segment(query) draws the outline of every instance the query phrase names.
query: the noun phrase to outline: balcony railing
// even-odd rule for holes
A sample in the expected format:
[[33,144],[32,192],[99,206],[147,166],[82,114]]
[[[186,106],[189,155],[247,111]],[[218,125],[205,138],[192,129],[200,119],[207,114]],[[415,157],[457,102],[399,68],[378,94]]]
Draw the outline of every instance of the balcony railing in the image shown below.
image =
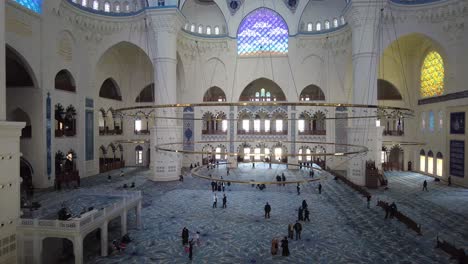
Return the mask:
[[286,135],[288,134],[288,130],[278,131],[252,131],[238,130],[237,133],[239,135]]
[[384,136],[402,136],[404,135],[404,131],[400,130],[384,130],[383,133]]
[[150,134],[150,131],[148,130],[136,130],[133,132],[137,135],[146,135]]
[[299,135],[326,135],[326,130],[306,130],[304,131],[299,131]]
[[227,131],[217,130],[202,130],[202,134],[205,135],[226,135],[227,133]]

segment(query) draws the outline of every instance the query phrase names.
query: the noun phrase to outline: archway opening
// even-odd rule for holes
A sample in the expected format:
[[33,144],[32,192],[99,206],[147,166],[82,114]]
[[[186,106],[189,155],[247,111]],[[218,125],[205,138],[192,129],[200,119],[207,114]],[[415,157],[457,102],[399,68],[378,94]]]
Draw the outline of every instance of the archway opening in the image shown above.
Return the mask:
[[283,91],[280,86],[273,81],[266,78],[260,78],[253,81],[246,86],[242,92],[240,96],[239,101],[286,101],[286,97]]

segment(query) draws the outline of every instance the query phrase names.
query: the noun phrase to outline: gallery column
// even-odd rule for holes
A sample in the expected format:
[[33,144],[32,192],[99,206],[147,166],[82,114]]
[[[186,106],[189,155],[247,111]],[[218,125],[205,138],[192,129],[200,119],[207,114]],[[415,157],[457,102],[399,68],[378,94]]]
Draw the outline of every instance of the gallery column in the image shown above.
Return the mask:
[[[152,34],[149,34],[152,39],[149,40],[151,51],[149,52],[153,62],[155,81],[155,101],[157,105],[164,104],[173,104],[177,103],[177,77],[176,73],[177,61],[177,35],[183,23],[184,19],[180,12],[177,8],[167,8],[163,9],[152,9],[148,11],[148,18],[151,25]],[[181,167],[182,155],[178,153],[162,152],[156,150],[156,146],[160,144],[178,142],[182,142],[182,122],[172,119],[156,119],[155,127],[151,129],[151,152],[153,157],[151,167],[153,172],[150,178],[155,181],[165,181],[178,180],[181,172]],[[178,108],[165,108],[155,110],[156,116],[173,117],[178,117],[177,113],[183,110]],[[182,149],[184,144],[182,144],[171,147],[173,148]]]
[[6,21],[5,14],[5,1],[0,1],[0,46],[1,44],[0,53],[0,67],[0,121],[6,121],[6,74],[5,76],[6,67],[5,60],[6,62],[5,53],[5,19]]
[[[377,82],[379,35],[381,12],[383,7],[384,1],[380,0],[373,1],[353,0],[347,9],[345,14],[352,31],[352,51],[353,73],[353,104],[377,105]],[[365,155],[360,155],[350,159],[347,172],[347,176],[350,180],[359,185],[365,185],[365,168],[367,160],[371,160],[376,162],[376,166],[380,166],[380,151],[382,144],[382,127],[376,127],[376,118],[366,117],[368,118],[361,118],[351,119],[348,129],[348,144],[359,145],[365,145],[369,150]],[[358,117],[375,116],[375,109],[363,108],[353,108],[353,116]]]

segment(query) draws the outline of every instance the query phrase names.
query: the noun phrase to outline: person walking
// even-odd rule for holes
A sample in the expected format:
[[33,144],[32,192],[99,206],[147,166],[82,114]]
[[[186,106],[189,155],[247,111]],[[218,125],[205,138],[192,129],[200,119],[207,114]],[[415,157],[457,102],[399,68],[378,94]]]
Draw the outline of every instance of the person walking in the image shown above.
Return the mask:
[[225,194],[223,194],[223,200],[222,198],[223,205],[222,203],[222,208],[227,208],[227,198]]
[[213,197],[213,208],[217,208],[217,197],[216,192]]
[[288,243],[288,238],[286,237],[285,236],[283,240],[281,240],[282,254],[282,256],[288,256],[290,255]]
[[367,195],[366,200],[367,198],[367,208],[369,209],[370,208],[371,196],[372,195]]
[[309,214],[311,213],[309,211],[306,207],[304,210],[304,221],[309,221],[310,222]]
[[227,167],[227,176],[231,175],[230,174],[230,169],[231,168]]
[[294,225],[290,223],[288,226],[288,238],[293,239],[294,237]]
[[272,240],[271,247],[271,253],[273,256],[277,254],[279,245],[279,242],[277,238],[273,238]]
[[190,240],[189,245],[189,259],[192,260],[193,254],[193,244],[194,244],[193,240],[194,239]]
[[296,240],[299,240],[297,239],[301,240],[301,236],[302,226],[300,222],[298,221],[297,220],[294,226],[294,229],[296,233]]
[[423,185],[423,189],[421,190],[425,191],[424,190],[428,191],[427,186],[427,182],[428,181],[424,180]]
[[215,192],[215,187],[216,185],[215,181],[213,181],[211,182],[212,192]]
[[321,194],[322,188],[321,182],[320,184],[319,182],[318,188],[319,194]]
[[182,231],[182,244],[185,245],[188,243],[189,235],[189,231],[185,226]]
[[285,186],[286,177],[285,176],[283,172],[281,177],[282,177],[283,186]]
[[195,241],[198,247],[199,246],[201,245],[200,238],[200,233],[198,230],[195,235]]
[[451,181],[451,176],[448,176],[448,186],[451,186],[452,182]]
[[303,206],[299,207],[298,212],[298,220],[296,221],[303,221],[303,211],[302,207]]
[[264,208],[265,214],[265,219],[270,218],[271,207],[268,202],[267,202]]
[[301,184],[297,183],[297,194],[300,195],[300,185]]
[[303,200],[302,203],[302,207],[303,209],[307,209],[308,207],[308,205],[306,201],[307,200]]

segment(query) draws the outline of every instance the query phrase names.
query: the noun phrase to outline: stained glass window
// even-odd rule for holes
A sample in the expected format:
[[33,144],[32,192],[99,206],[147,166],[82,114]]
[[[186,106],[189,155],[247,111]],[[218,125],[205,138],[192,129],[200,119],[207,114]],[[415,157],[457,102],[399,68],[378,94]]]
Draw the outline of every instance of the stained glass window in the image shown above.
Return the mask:
[[14,1],[27,8],[37,13],[42,13],[42,0],[14,0]]
[[423,98],[429,97],[438,96],[442,95],[444,91],[444,67],[443,60],[439,53],[432,51],[425,58],[421,70],[421,88],[420,93]]
[[265,8],[259,8],[246,16],[239,27],[237,36],[238,40],[238,55],[258,55],[263,53],[286,54],[288,51],[288,26],[281,16],[272,10]]
[[429,130],[430,132],[434,132],[435,126],[435,118],[434,113],[435,112],[431,111],[429,113]]

